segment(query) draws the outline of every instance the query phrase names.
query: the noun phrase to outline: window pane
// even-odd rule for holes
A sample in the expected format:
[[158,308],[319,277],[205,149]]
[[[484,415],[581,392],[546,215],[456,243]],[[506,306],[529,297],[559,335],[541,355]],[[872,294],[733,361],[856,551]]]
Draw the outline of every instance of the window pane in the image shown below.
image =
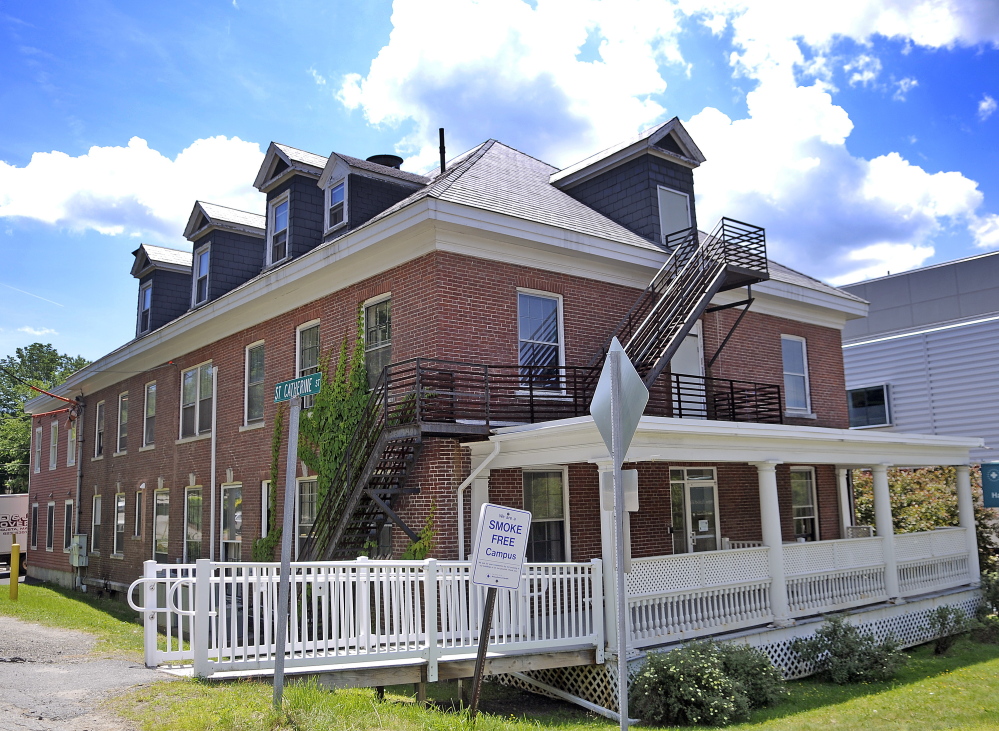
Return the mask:
[[155,493],[154,524],[154,544],[155,560],[162,562],[167,560],[169,537],[169,492],[164,490]]
[[192,369],[183,373],[182,378],[182,405],[193,405],[197,399],[197,369]]
[[391,300],[386,300],[370,306],[366,308],[365,317],[365,347],[370,350],[385,345],[391,342]]
[[784,378],[785,396],[785,400],[787,408],[792,409],[807,409],[807,400],[805,382],[804,376],[785,374]]
[[249,385],[247,392],[247,422],[251,423],[263,420],[264,410],[264,391],[262,383]]
[[316,325],[311,327],[301,330],[299,336],[299,376],[308,375],[315,372],[318,368],[319,356],[319,326]]
[[274,228],[275,232],[280,232],[287,228],[288,224],[288,203],[286,200],[275,207],[274,222]]
[[208,276],[209,264],[209,252],[206,251],[199,254],[198,259],[198,278]]
[[241,487],[228,487],[223,489],[222,506],[222,541],[241,541],[242,508]]
[[201,558],[202,532],[202,493],[200,489],[189,489],[186,494],[185,519],[185,539],[186,561],[191,562]]
[[530,562],[560,562],[565,560],[564,525],[563,521],[549,521],[547,522],[532,522],[528,540],[526,560]]
[[54,504],[48,504],[47,509],[46,536],[46,548],[50,550],[54,548],[54,518],[55,508]]
[[301,551],[315,521],[317,490],[317,482],[312,480],[298,482],[299,497],[298,550]]
[[64,535],[63,548],[68,550],[72,542],[73,528],[73,503],[68,502],[63,506],[65,507],[64,518]]
[[548,343],[558,343],[558,308],[556,299],[520,293],[519,298],[519,330],[521,340],[529,340]]
[[786,338],[782,338],[783,370],[788,373],[792,373],[804,375],[805,371],[804,362],[804,354],[802,341]]
[[248,380],[250,384],[261,383],[264,379],[264,345],[259,345],[249,349]]
[[145,412],[144,435],[144,445],[151,445],[154,443],[156,402],[156,384],[151,384],[146,387]]
[[123,552],[123,547],[125,531],[125,498],[124,494],[117,494],[115,497],[115,517],[114,540],[114,547],[113,552],[119,554]]
[[119,398],[119,432],[118,447],[117,452],[125,451],[127,447],[128,402],[128,396],[125,394]]

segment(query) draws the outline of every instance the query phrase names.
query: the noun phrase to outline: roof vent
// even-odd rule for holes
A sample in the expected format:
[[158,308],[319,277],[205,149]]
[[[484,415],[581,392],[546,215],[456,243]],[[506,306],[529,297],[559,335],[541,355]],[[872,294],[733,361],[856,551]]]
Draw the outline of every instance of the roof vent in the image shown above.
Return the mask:
[[394,154],[377,154],[367,158],[367,161],[376,164],[396,169],[399,169],[404,159]]

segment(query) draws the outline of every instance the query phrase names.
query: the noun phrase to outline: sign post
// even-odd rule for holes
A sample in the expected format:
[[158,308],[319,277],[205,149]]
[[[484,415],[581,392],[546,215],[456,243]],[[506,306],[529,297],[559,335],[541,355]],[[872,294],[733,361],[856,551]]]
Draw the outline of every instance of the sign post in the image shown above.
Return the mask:
[[473,584],[487,587],[486,601],[480,631],[470,704],[470,717],[473,721],[476,716],[497,588],[519,590],[532,515],[530,512],[487,503],[482,505],[474,547],[471,579]]
[[614,509],[618,655],[618,698],[620,727],[623,731],[628,727],[627,608],[625,578],[625,515],[626,511],[622,465],[649,398],[649,392],[618,340],[614,338],[609,349],[591,404],[591,415],[609,451],[613,464]]
[[275,403],[291,400],[286,466],[286,479],[284,496],[282,538],[275,644],[273,704],[276,710],[281,710],[284,682],[285,657],[290,588],[290,565],[293,545],[297,455],[301,397],[314,395],[319,392],[321,384],[321,373],[316,373],[277,384],[275,388]]
[[999,463],[988,463],[982,462],[981,468],[983,495],[983,503],[985,508],[999,508]]

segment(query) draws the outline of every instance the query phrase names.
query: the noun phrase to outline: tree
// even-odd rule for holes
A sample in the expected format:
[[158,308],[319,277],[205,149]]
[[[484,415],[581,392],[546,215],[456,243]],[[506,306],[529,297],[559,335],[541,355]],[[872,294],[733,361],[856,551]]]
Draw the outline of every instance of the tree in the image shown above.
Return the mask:
[[24,403],[39,394],[23,382],[48,390],[62,383],[73,373],[90,363],[81,356],[71,356],[59,353],[51,344],[34,343],[24,348],[17,348],[14,355],[0,359],[0,493],[11,492],[26,492],[28,485],[28,465],[30,460],[31,418],[24,411]]
[[[931,530],[936,527],[955,526],[959,522],[956,492],[956,469],[952,467],[933,467],[914,469],[889,469],[888,476],[894,531],[899,534]],[[996,570],[996,549],[999,545],[999,525],[994,511],[982,506],[981,467],[971,467],[971,476],[980,564],[983,572]],[[855,471],[854,476],[854,489],[857,520],[859,524],[873,525],[875,520],[873,502],[873,479],[870,471]]]

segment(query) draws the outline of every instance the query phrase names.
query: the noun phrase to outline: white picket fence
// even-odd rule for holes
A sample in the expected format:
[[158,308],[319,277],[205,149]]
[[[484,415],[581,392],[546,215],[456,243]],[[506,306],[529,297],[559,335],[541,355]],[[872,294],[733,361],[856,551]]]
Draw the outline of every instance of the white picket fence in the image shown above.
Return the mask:
[[[335,669],[349,665],[388,666],[402,662],[426,662],[430,681],[436,679],[438,660],[473,656],[477,646],[486,590],[470,583],[470,562],[426,561],[371,561],[363,559],[346,562],[294,562],[291,573],[292,589],[286,633],[286,667]],[[146,664],[152,668],[162,664],[193,665],[194,674],[205,677],[224,671],[264,671],[274,668],[276,613],[280,567],[278,563],[224,563],[201,560],[194,565],[144,564],[144,577],[131,584],[129,603],[144,616]],[[596,647],[598,662],[603,662],[604,632],[601,562],[526,564],[519,591],[498,591],[489,649],[524,653],[586,647]],[[165,633],[165,648],[157,646],[158,629]],[[133,602],[134,589],[141,589],[141,601]]]

